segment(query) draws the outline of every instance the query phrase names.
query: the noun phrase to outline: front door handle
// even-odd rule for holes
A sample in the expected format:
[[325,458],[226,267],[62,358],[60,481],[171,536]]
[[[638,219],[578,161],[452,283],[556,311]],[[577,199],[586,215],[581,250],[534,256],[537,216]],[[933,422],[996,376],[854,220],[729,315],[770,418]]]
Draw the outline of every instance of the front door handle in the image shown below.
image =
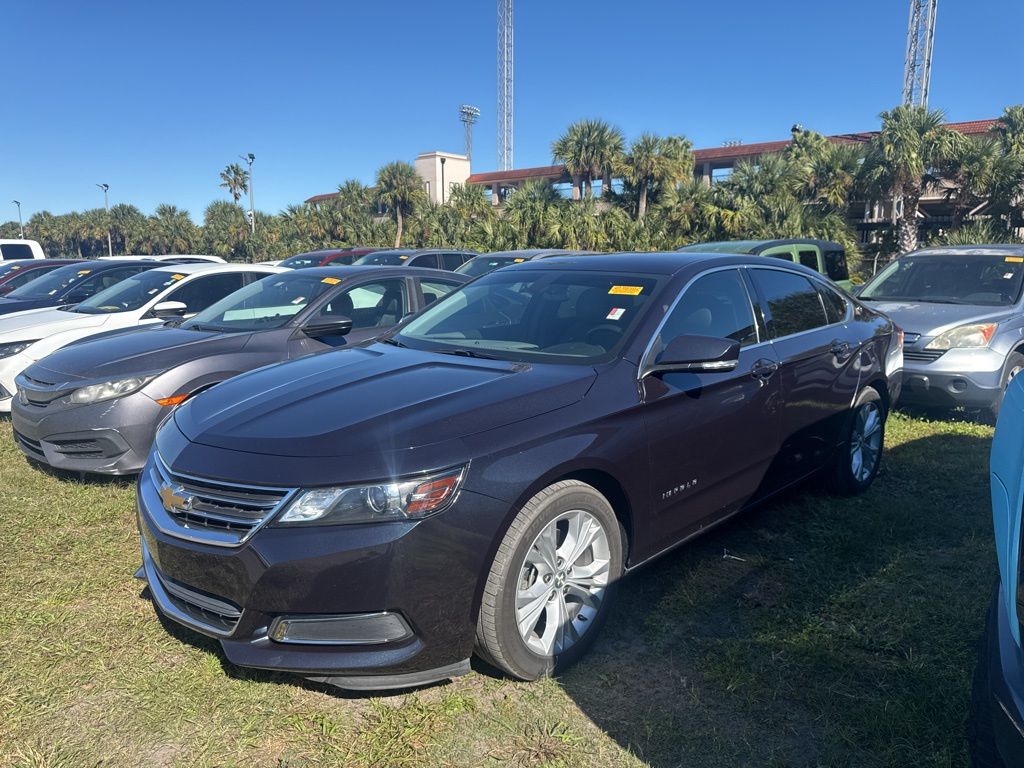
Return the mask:
[[829,350],[836,358],[842,361],[849,358],[852,355],[851,346],[847,341],[836,340],[832,342]]
[[779,366],[775,361],[764,359],[759,359],[754,364],[751,370],[751,375],[756,379],[764,381],[768,380],[778,370]]

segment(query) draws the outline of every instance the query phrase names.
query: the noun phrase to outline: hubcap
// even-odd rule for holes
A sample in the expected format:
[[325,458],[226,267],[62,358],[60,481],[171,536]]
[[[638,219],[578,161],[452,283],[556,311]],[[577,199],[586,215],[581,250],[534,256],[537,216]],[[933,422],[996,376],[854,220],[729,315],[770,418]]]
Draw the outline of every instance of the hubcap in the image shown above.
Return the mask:
[[877,403],[871,402],[865,404],[858,409],[854,417],[854,423],[850,442],[851,468],[854,479],[864,483],[874,471],[880,458],[883,437],[881,412]]
[[516,620],[522,638],[529,648],[540,655],[548,656],[560,654],[574,645],[590,627],[600,608],[609,579],[610,563],[610,547],[607,533],[599,520],[586,511],[574,510],[561,515],[543,528],[529,548],[520,569],[516,597]]

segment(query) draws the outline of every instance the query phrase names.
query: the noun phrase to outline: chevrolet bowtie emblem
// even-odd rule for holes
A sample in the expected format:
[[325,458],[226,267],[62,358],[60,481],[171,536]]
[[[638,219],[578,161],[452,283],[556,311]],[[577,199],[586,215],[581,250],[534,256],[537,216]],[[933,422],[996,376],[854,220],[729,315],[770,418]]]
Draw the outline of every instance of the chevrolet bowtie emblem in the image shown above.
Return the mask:
[[159,493],[162,504],[165,510],[169,512],[175,512],[186,511],[190,509],[192,504],[192,497],[184,495],[184,491],[181,487],[167,484],[161,487]]

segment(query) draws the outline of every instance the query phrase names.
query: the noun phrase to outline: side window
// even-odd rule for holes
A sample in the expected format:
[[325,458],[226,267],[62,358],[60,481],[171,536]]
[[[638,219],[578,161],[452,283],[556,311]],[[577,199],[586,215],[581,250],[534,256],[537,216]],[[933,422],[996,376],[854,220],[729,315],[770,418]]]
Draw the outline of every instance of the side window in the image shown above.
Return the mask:
[[34,254],[30,245],[22,243],[8,243],[0,247],[0,254],[4,260],[34,259]]
[[847,280],[850,278],[844,251],[831,250],[824,253],[825,264],[828,277],[835,281]]
[[37,278],[42,276],[51,270],[47,268],[40,268],[38,269],[28,269],[17,273],[3,283],[3,288],[5,292],[11,291]]
[[798,254],[800,264],[816,271],[820,271],[819,266],[818,255],[816,251],[812,250],[800,250]]
[[763,252],[762,255],[772,258],[783,260],[789,262],[795,261],[793,251],[787,247],[782,249]]
[[464,255],[459,253],[447,253],[442,255],[442,268],[446,270],[453,271],[462,265],[465,259]]
[[746,346],[759,342],[752,307],[742,278],[737,270],[721,270],[701,277],[691,284],[674,308],[663,326],[660,340],[663,344],[680,335],[698,335],[732,339]]
[[86,298],[115,285],[132,276],[146,270],[146,267],[127,267],[129,268],[103,270],[90,276],[75,284],[70,292],[73,296]]
[[424,306],[427,306],[438,300],[459,287],[459,284],[445,281],[435,280],[421,280],[420,283]]
[[414,257],[408,263],[413,266],[427,268],[438,268],[438,259],[436,254],[425,254]]
[[245,280],[245,273],[239,272],[233,272],[199,277],[188,282],[178,288],[164,298],[168,301],[178,301],[183,303],[187,306],[186,314],[192,314],[203,310],[228,295],[242,288]]
[[778,338],[824,326],[828,324],[822,302],[816,289],[807,278],[791,272],[771,269],[751,269],[750,273],[761,296],[767,306],[768,314],[767,320],[770,338]]
[[316,323],[318,319],[327,319],[340,316],[352,318],[354,329],[385,327],[397,324],[408,311],[408,303],[405,280],[401,279],[385,279],[361,284],[339,294],[317,312],[316,316],[309,322]]
[[831,289],[823,285],[818,285],[818,290],[823,303],[827,319],[829,324],[834,324],[842,322],[846,319],[848,305],[846,299]]

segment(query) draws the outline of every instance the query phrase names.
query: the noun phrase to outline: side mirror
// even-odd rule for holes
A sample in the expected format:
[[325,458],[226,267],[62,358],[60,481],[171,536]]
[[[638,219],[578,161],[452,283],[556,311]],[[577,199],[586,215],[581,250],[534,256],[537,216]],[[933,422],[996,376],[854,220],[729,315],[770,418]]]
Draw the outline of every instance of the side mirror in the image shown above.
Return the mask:
[[682,335],[671,340],[657,357],[646,373],[671,372],[681,371],[715,373],[731,371],[738,365],[740,343],[731,339],[694,335]]
[[352,330],[353,322],[351,318],[341,316],[322,321],[307,324],[302,330],[305,335],[311,338],[317,338],[331,336],[343,336],[347,334]]
[[176,301],[164,301],[155,305],[151,312],[152,316],[159,318],[168,318],[184,316],[188,310],[187,305],[182,302]]

